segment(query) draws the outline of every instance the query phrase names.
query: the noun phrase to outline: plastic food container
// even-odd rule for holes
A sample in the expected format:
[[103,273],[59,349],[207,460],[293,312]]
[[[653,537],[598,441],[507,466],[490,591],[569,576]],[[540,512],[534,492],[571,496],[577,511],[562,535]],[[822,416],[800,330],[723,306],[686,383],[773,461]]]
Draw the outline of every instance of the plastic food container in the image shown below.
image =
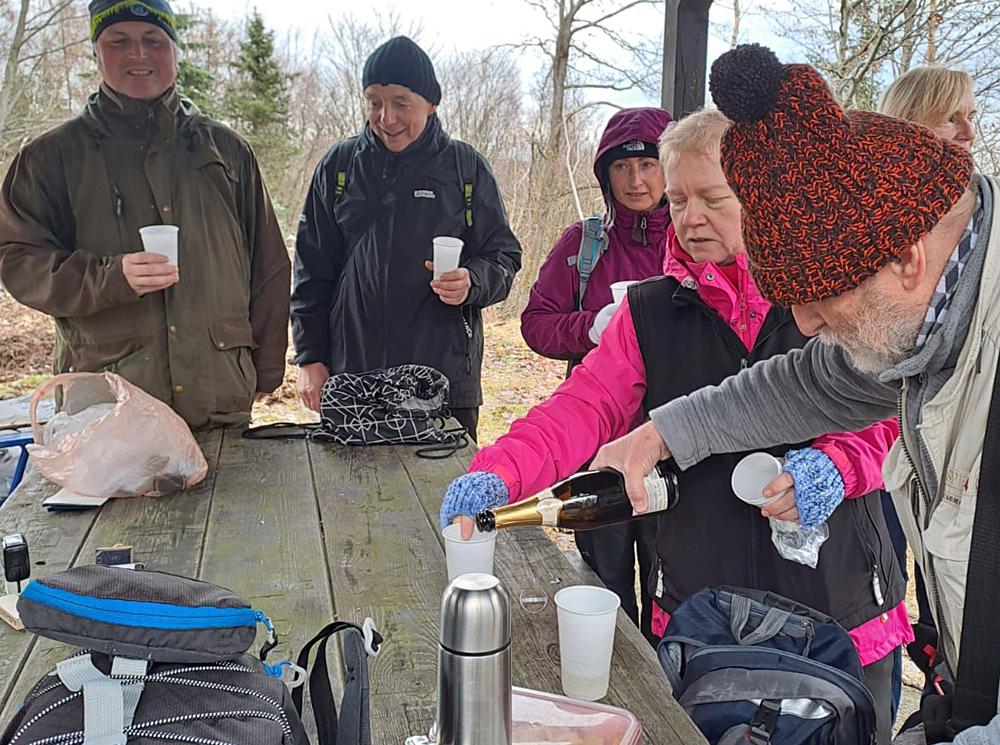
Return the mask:
[[626,710],[603,704],[581,701],[558,695],[514,687],[512,694],[513,740],[516,745],[636,745],[641,742],[642,728],[637,718]]

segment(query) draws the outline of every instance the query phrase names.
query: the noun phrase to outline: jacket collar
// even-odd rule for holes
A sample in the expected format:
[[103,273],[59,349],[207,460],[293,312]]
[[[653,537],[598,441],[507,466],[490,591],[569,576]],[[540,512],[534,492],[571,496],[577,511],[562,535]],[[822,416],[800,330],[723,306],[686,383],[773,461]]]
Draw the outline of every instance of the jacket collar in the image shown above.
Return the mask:
[[[723,285],[730,286],[724,279],[720,284],[719,278],[724,274],[715,262],[696,262],[681,246],[672,223],[667,229],[667,248],[664,259],[664,274],[675,278],[684,286],[700,292],[703,287]],[[730,289],[746,294],[750,298],[765,302],[753,282],[749,272],[746,253],[737,254],[736,261],[738,267],[739,287]]]
[[152,101],[146,101],[129,98],[109,88],[106,84],[102,83],[99,90],[91,95],[81,114],[81,118],[96,139],[112,137],[129,127],[148,120],[155,121],[157,130],[170,125],[179,130],[185,128],[199,111],[193,102],[179,95],[173,86],[158,98]]
[[448,142],[448,135],[444,132],[437,114],[433,113],[428,119],[424,129],[415,141],[409,144],[403,151],[396,153],[389,151],[373,130],[369,122],[365,123],[362,139],[365,147],[386,158],[403,158],[408,159],[439,150]]
[[978,175],[980,195],[986,217],[965,269],[960,277],[952,299],[949,313],[942,324],[933,331],[922,346],[895,366],[879,375],[881,382],[890,382],[921,375],[932,375],[954,366],[965,343],[978,306],[988,298],[982,292],[993,293],[993,288],[980,288],[991,231],[991,223],[996,206],[994,194],[989,181],[984,177]]
[[665,202],[645,212],[636,212],[614,201],[614,222],[611,228],[611,232],[616,234],[627,242],[657,248],[662,247],[670,220],[669,209]]

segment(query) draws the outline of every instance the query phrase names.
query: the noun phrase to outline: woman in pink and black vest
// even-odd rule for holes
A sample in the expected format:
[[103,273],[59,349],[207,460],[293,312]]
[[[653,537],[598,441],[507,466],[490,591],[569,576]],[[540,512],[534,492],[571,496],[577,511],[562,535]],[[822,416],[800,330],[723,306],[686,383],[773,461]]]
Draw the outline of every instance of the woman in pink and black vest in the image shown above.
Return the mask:
[[[656,144],[672,117],[660,108],[631,108],[614,113],[604,131],[595,157],[594,172],[602,192],[605,206],[603,219],[573,223],[563,232],[541,268],[521,318],[522,335],[531,349],[546,357],[569,361],[570,371],[596,345],[615,310],[611,288],[614,282],[645,279],[662,273],[670,215],[664,198],[665,184]],[[651,631],[652,602],[646,585],[655,559],[655,518],[576,535],[577,546],[587,563],[621,600],[623,608],[651,642],[656,641]],[[597,250],[596,239],[603,250],[581,292],[581,273],[577,261],[582,250],[586,260]],[[635,593],[635,569],[637,557],[640,572],[641,612]],[[584,237],[585,227],[597,228]]]

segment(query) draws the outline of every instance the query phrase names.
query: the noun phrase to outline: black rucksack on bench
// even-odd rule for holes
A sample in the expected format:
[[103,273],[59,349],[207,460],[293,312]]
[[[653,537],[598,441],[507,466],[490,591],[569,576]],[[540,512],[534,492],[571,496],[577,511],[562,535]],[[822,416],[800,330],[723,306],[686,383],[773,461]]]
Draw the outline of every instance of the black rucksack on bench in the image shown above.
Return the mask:
[[[0,745],[30,745],[34,743],[79,745],[155,745],[166,741],[207,745],[309,745],[301,720],[301,688],[294,698],[280,676],[289,663],[270,666],[261,661],[277,642],[269,619],[226,588],[164,573],[92,565],[72,569],[28,584],[17,605],[25,628],[42,636],[81,647],[36,684],[0,738]],[[352,624],[338,623],[329,625],[304,649],[300,659],[305,665],[310,647],[318,640],[322,657],[329,635],[344,631],[344,656],[348,671],[339,733],[325,660],[318,657],[309,680],[322,745],[370,745],[366,647],[375,650],[382,639],[366,625],[367,645],[362,630]],[[270,632],[259,659],[246,652],[254,642],[258,622]]]

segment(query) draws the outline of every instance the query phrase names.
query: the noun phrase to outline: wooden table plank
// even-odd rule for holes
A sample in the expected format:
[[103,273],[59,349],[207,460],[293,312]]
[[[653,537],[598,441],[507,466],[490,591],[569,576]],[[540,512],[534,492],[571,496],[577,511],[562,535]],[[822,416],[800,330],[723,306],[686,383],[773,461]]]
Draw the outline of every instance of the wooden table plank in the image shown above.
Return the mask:
[[[0,512],[0,521],[7,519],[6,511],[17,505],[22,512],[38,511],[38,534],[44,539],[61,528],[75,527],[76,535],[61,538],[57,549],[79,548],[68,563],[58,563],[52,559],[53,553],[45,544],[38,547],[34,534],[28,537],[32,562],[45,561],[43,566],[33,568],[33,576],[38,577],[73,566],[93,563],[97,548],[122,543],[134,546],[134,559],[144,562],[149,568],[190,576],[197,574],[204,534],[222,442],[222,432],[218,430],[197,435],[209,466],[207,478],[193,489],[180,494],[154,498],[127,498],[111,500],[100,509],[83,512],[48,513],[41,506],[41,498],[55,492],[59,488],[43,480],[37,472],[24,482],[26,489],[22,496],[20,488]],[[0,709],[0,721],[7,721],[32,685],[70,651],[70,647],[61,643],[15,632],[5,626],[0,632],[0,647],[17,636],[25,646],[23,672],[18,676],[2,676],[9,690],[5,691]],[[85,524],[89,530],[80,532]]]
[[[512,611],[513,683],[519,687],[561,693],[558,635],[554,595],[561,588],[584,583],[601,584],[594,574],[581,575],[540,528],[499,531],[494,570],[510,594]],[[609,690],[604,702],[631,710],[645,726],[645,742],[666,745],[704,743],[702,735],[674,701],[653,649],[622,610],[618,614]],[[402,458],[426,516],[437,524],[443,492],[450,480],[464,472],[471,452],[464,452],[442,461]],[[518,601],[522,594],[528,596],[547,595],[548,601],[543,611],[530,612],[538,606]]]
[[[331,582],[339,618],[358,622],[371,615],[385,640],[382,653],[370,663],[372,729],[379,743],[402,743],[408,735],[425,733],[430,720],[425,719],[414,729],[414,722],[433,710],[436,694],[437,640],[441,594],[447,582],[443,556],[436,529],[419,508],[415,492],[395,448],[334,448],[312,443],[311,449],[331,573]],[[403,701],[416,715],[401,717],[399,707]]]
[[[333,609],[308,452],[304,441],[263,441],[242,439],[236,430],[226,430],[205,541],[199,578],[230,588],[273,620],[281,644],[271,655],[269,662],[293,657],[305,641],[333,619]],[[257,643],[251,651],[256,652],[264,641],[263,629],[258,629]]]

